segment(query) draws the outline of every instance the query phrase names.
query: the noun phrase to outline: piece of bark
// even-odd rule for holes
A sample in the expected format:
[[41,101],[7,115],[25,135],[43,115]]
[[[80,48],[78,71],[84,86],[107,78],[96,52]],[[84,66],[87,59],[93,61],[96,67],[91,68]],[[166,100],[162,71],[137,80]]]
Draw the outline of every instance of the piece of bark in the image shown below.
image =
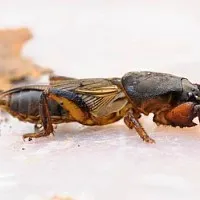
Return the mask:
[[24,44],[34,36],[32,34],[28,28],[18,28],[16,29],[4,29],[0,30],[0,56],[1,58],[12,57],[19,57],[21,56],[21,52]]
[[24,44],[30,40],[33,36],[30,30],[26,28],[19,28],[17,29],[8,29],[0,30],[0,90],[6,90],[12,87],[13,83],[20,81],[26,80],[30,78],[36,79],[40,77],[40,76],[44,74],[48,74],[52,73],[52,70],[48,68],[44,68],[33,62],[32,60],[21,55]]

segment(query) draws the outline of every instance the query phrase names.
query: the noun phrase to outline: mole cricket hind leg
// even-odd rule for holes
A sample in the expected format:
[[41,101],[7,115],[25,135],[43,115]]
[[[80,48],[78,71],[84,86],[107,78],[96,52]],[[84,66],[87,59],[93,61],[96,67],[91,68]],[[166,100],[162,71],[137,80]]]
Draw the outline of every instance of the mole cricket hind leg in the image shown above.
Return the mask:
[[45,137],[45,136],[49,136],[49,133],[46,133],[43,129],[42,131],[33,133],[27,133],[23,135],[23,139],[26,140],[24,139],[29,138],[29,142],[30,141],[34,138]]
[[148,143],[155,143],[155,140],[154,140],[149,136],[148,135],[138,120],[138,119],[134,114],[133,110],[129,110],[129,111],[126,116],[125,115],[124,121],[128,128],[132,129],[135,128],[135,129],[139,135],[142,139],[144,141]]
[[43,130],[39,131],[39,130],[36,124],[35,127],[35,133],[28,133],[23,135],[23,139],[28,138],[30,138],[29,139],[42,137],[50,135],[52,132],[53,134],[53,127],[49,110],[48,106],[47,97],[46,93],[44,91],[41,96],[39,107],[40,118],[41,118]]
[[200,120],[200,105],[198,105],[192,102],[187,102],[182,104],[181,104],[169,111],[165,116],[168,121],[172,123],[173,126],[188,127],[192,127],[196,125],[198,125],[192,121],[196,117],[198,117]]

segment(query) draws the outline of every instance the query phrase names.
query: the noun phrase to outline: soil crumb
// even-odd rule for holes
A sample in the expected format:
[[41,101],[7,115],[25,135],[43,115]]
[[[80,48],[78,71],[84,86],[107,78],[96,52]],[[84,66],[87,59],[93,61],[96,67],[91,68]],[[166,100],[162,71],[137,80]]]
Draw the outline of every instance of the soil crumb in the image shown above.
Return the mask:
[[9,89],[17,82],[28,80],[30,78],[36,79],[40,77],[41,75],[46,74],[51,74],[52,70],[48,68],[44,68],[35,63],[29,58],[26,57],[22,55],[22,51],[23,47],[29,40],[33,38],[33,34],[31,32],[28,28],[18,28],[16,29],[0,29],[0,90],[5,90]]

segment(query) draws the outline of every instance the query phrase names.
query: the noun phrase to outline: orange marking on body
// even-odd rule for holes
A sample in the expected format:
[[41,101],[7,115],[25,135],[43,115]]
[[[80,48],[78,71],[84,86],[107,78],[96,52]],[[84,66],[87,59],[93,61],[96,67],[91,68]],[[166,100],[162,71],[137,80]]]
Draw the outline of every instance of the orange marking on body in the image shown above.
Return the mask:
[[86,113],[82,111],[78,105],[77,105],[72,101],[66,98],[55,96],[57,95],[49,94],[49,97],[59,103],[65,110],[69,111],[70,115],[76,120],[80,122],[84,122],[88,117]]

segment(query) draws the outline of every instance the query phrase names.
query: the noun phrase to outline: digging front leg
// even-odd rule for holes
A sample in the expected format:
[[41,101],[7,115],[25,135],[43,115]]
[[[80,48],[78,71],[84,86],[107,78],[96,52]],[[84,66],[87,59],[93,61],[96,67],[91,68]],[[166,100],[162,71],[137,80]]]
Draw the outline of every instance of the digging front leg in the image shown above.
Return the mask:
[[148,143],[155,143],[155,140],[154,140],[148,136],[148,135],[138,120],[138,119],[134,114],[133,110],[130,110],[126,116],[125,116],[124,120],[125,124],[129,127],[128,128],[132,129],[135,128],[137,132],[142,139],[144,141]]
[[39,112],[42,123],[43,130],[42,131],[38,131],[34,133],[30,133],[26,134],[23,135],[23,139],[28,138],[30,139],[35,138],[47,136],[53,133],[53,127],[49,110],[48,106],[47,93],[44,91],[41,96],[39,107]]
[[195,105],[194,110],[194,112],[197,116],[200,123],[200,105]]
[[187,127],[191,127],[196,125],[197,124],[193,122],[193,119],[196,117],[198,117],[200,121],[200,105],[198,105],[192,102],[186,102],[174,108],[166,114],[166,119],[171,122],[173,126]]

